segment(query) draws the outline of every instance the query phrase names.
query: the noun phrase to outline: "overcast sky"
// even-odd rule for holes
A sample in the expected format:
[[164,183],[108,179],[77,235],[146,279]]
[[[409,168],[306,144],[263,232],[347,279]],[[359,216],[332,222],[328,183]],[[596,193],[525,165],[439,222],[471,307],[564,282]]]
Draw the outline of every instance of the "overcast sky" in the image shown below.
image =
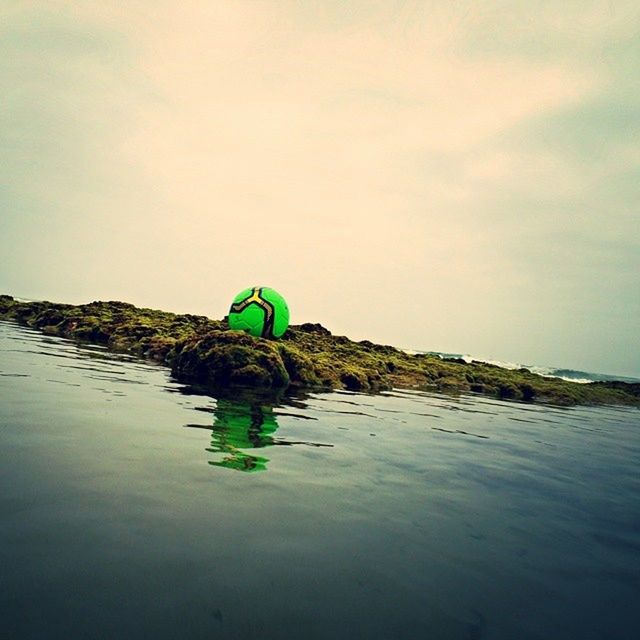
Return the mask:
[[223,317],[236,291],[254,284],[272,285],[288,298],[293,322],[318,321],[337,333],[410,348],[464,353],[510,361],[640,376],[640,4],[636,2],[535,2],[284,0],[37,2],[2,0],[0,14],[0,292],[74,303],[110,298],[167,310]]

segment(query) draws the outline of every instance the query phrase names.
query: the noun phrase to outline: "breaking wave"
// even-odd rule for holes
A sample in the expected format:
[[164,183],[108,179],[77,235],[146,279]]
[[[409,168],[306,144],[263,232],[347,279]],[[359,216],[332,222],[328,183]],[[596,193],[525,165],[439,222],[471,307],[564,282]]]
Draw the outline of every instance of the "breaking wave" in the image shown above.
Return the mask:
[[534,373],[542,376],[561,379],[585,384],[597,381],[619,381],[631,383],[636,383],[640,382],[640,378],[628,377],[623,376],[581,371],[572,369],[551,367],[509,362],[475,357],[468,354],[461,354],[427,351],[412,351],[412,353],[424,353],[430,355],[434,355],[444,360],[461,359],[468,363],[474,361],[494,365],[502,368],[511,370],[525,368]]

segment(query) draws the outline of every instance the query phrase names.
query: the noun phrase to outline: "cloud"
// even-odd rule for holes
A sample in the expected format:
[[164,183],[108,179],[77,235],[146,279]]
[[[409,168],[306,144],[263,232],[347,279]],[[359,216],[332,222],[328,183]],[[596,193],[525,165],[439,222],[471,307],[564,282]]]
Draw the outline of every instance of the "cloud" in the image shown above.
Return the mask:
[[[300,320],[321,320],[341,332],[416,347],[464,350],[515,359],[631,371],[639,354],[624,355],[632,338],[622,316],[636,305],[625,293],[638,255],[633,233],[637,198],[637,102],[627,78],[636,65],[634,5],[489,2],[474,8],[465,3],[389,2],[382,3],[212,2],[112,3],[7,3],[3,9],[1,80],[7,97],[0,119],[0,142],[9,180],[3,192],[2,250],[12,258],[3,285],[14,292],[80,301],[87,297],[117,297],[148,305],[222,315],[234,291],[260,279],[284,290]],[[591,305],[590,333],[617,332],[614,355],[584,362],[585,336],[571,336],[569,319]],[[610,293],[596,278],[605,273]]]

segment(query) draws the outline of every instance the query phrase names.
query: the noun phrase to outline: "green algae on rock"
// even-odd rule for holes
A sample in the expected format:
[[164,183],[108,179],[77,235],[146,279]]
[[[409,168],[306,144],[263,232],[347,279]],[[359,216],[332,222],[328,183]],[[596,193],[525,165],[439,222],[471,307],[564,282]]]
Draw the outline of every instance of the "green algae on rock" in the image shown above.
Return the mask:
[[177,314],[137,307],[123,302],[93,302],[82,305],[57,304],[45,301],[22,302],[6,295],[0,295],[0,319],[16,321],[52,335],[103,344],[113,351],[127,352],[166,364],[176,379],[213,389],[246,388],[279,391],[338,389],[372,392],[398,387],[441,391],[448,393],[478,393],[504,399],[565,405],[586,404],[623,404],[640,406],[640,385],[621,382],[581,384],[534,374],[526,369],[508,370],[487,363],[444,360],[429,354],[410,354],[391,346],[379,345],[366,340],[355,342],[343,336],[335,336],[321,325],[308,323],[290,327],[280,341],[272,341],[229,329],[225,320],[212,320],[204,316]]

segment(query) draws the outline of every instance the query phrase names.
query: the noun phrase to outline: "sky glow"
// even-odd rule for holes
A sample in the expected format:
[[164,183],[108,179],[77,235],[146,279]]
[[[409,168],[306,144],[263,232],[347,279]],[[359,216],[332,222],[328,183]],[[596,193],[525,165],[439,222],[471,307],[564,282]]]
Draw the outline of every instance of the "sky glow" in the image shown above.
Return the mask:
[[636,2],[310,2],[268,1],[154,2],[3,2],[0,11],[0,159],[0,292],[72,303],[116,299],[165,310],[223,316],[236,292],[258,283],[277,288],[288,300],[294,322],[319,321],[334,332],[404,347],[639,376],[640,258],[640,5]]

